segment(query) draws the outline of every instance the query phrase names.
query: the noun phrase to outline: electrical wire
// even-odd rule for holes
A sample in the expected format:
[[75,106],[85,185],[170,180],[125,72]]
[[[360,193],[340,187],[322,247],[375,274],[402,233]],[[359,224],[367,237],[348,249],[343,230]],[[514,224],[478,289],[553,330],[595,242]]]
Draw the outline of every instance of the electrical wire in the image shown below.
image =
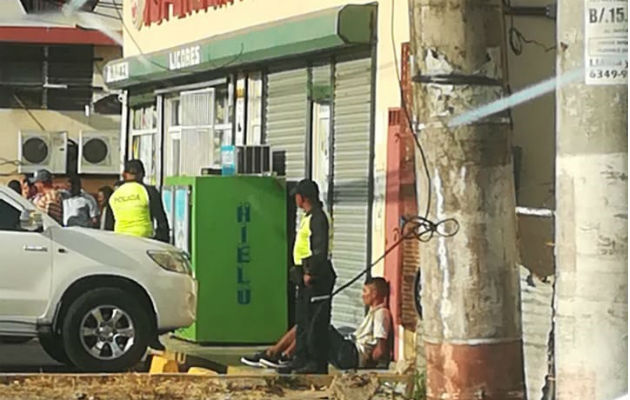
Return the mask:
[[[403,223],[401,228],[402,236],[394,243],[375,261],[353,278],[338,288],[329,295],[316,296],[311,299],[311,303],[332,298],[350,286],[367,273],[405,240],[414,239],[424,243],[429,242],[434,236],[445,237],[452,237],[458,233],[460,228],[459,222],[453,218],[448,218],[435,223],[421,216],[416,216],[409,218],[403,218]],[[452,225],[451,229],[446,230],[447,225]]]
[[12,94],[14,98],[18,103],[27,113],[34,122],[40,127],[42,131],[46,131],[46,130],[43,125],[26,106],[15,92],[12,93]]
[[99,0],[96,5],[96,7],[100,7],[109,9],[120,8],[121,6],[114,4],[112,3],[114,2],[105,2],[101,0]]
[[102,13],[95,11],[84,11],[82,12],[87,12],[92,14],[116,20],[120,20],[119,17],[112,15]]
[[[435,223],[421,216],[404,219],[401,229],[403,235],[384,252],[384,254],[353,278],[335,290],[329,295],[314,296],[310,298],[310,303],[319,303],[313,315],[313,320],[317,319],[327,303],[338,294],[346,289],[367,273],[397,247],[406,240],[416,239],[421,242],[427,242],[432,239],[435,235],[442,237],[451,237],[457,234],[460,228],[458,221],[452,217]],[[297,337],[302,338],[308,334],[308,328]],[[452,224],[451,230],[444,230],[447,224]]]
[[0,166],[7,165],[20,166],[22,163],[18,160],[12,160],[2,157],[0,157]]
[[[398,68],[398,59],[396,49],[396,45],[394,27],[394,20],[395,12],[394,3],[392,0],[391,17],[391,36],[395,67],[402,105],[410,131],[413,135],[416,146],[420,152],[424,169],[428,183],[428,189],[427,204],[424,216],[415,216],[408,218],[403,218],[403,223],[401,229],[403,236],[393,244],[375,261],[358,274],[335,290],[331,295],[316,296],[310,300],[313,302],[330,299],[338,294],[353,284],[366,274],[376,265],[405,240],[414,238],[419,241],[425,243],[430,241],[434,236],[447,237],[453,237],[459,230],[460,226],[458,221],[453,218],[449,218],[434,222],[428,219],[431,206],[431,177],[428,166],[425,152],[413,127],[405,97],[402,82]],[[454,228],[449,231],[440,230],[440,228],[448,224],[452,224]]]
[[[508,34],[510,47],[513,53],[517,56],[521,55],[526,44],[527,45],[532,44],[537,46],[544,50],[544,52],[549,52],[556,49],[556,45],[548,46],[536,40],[526,38],[521,31],[516,28],[514,22],[514,15],[510,15],[510,26],[508,30]],[[511,0],[503,0],[504,5],[507,9],[511,9]]]
[[394,66],[396,73],[400,94],[402,108],[404,112],[410,131],[413,136],[416,146],[420,153],[427,180],[427,203],[424,218],[428,218],[431,206],[432,186],[432,181],[427,161],[427,157],[413,126],[411,115],[404,94],[404,90],[401,77],[400,75],[395,36],[394,24],[395,20],[395,2],[392,0],[391,4],[390,35],[392,45],[394,61],[395,65]]
[[[122,3],[119,7],[117,0],[111,0],[116,7],[116,11],[119,19],[123,28],[127,34],[134,44],[141,57],[148,62],[166,71],[170,71],[170,69],[166,66],[156,62],[148,58],[143,51],[134,37],[131,31],[125,23],[123,17],[119,8],[118,7],[122,8]],[[241,43],[240,52],[235,56],[231,59],[220,65],[210,65],[215,69],[222,69],[229,66],[240,59],[244,52],[244,45],[245,44]]]
[[[88,13],[111,19],[120,20],[117,16],[101,13],[97,11],[91,10],[86,10],[78,9],[80,10],[75,10],[78,11]],[[44,0],[48,3],[52,5],[58,6],[59,8],[63,7],[66,3],[64,1],[60,0]]]

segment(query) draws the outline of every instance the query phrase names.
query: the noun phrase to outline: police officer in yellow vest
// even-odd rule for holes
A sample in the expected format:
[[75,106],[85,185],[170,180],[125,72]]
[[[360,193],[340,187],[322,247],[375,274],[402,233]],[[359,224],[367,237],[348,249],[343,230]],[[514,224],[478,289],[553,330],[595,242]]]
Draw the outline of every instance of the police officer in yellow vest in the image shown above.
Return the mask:
[[323,209],[322,203],[319,199],[319,188],[315,182],[307,178],[298,183],[293,192],[297,206],[306,212],[300,222],[295,241],[293,255],[294,266],[291,271],[291,278],[298,286],[298,295],[296,309],[296,350],[295,357],[289,368],[292,372],[310,374],[325,374],[328,370],[328,328],[330,324],[331,312],[331,301],[329,297],[315,302],[311,301],[314,297],[330,295],[335,284],[336,276],[330,258],[330,226],[328,217]]
[[169,227],[160,195],[156,188],[142,183],[145,173],[142,161],[138,160],[128,160],[125,164],[123,174],[124,183],[113,193],[109,200],[109,204],[115,219],[114,232],[141,237],[152,238],[165,242],[169,242]]

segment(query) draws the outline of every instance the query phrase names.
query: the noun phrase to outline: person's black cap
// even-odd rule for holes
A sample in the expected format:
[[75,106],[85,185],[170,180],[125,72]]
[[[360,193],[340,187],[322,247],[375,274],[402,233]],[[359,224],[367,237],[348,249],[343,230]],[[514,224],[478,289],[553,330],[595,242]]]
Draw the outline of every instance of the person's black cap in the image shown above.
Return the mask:
[[317,183],[309,179],[303,179],[295,186],[291,192],[292,197],[298,194],[311,200],[319,200],[319,189]]
[[131,159],[133,160],[127,160],[125,163],[124,168],[124,172],[126,172],[135,175],[139,177],[144,177],[145,175],[145,171],[144,166],[141,160],[135,159]]
[[45,169],[41,169],[37,171],[36,172],[33,177],[28,180],[32,183],[41,182],[45,183],[52,182],[52,176],[51,172]]

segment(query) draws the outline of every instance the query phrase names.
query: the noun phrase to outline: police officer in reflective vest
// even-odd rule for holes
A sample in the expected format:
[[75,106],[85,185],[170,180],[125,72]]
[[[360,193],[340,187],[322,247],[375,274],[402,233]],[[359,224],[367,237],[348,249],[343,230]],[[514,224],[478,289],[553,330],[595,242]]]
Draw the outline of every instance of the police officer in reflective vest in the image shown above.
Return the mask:
[[141,237],[152,238],[165,242],[169,242],[169,229],[160,194],[156,188],[142,183],[145,173],[142,161],[135,159],[125,162],[123,174],[124,183],[113,193],[109,200],[109,204],[115,219],[114,232]]
[[329,219],[322,207],[322,203],[319,199],[319,190],[317,184],[311,180],[305,179],[298,183],[293,192],[297,206],[306,212],[300,222],[295,241],[293,253],[294,265],[291,271],[291,278],[298,286],[298,294],[296,310],[296,351],[295,358],[290,367],[293,372],[309,374],[324,374],[328,372],[328,331],[331,315],[331,299],[329,298],[313,302],[311,298],[325,295],[330,295],[334,286],[336,276],[330,258],[330,232]]

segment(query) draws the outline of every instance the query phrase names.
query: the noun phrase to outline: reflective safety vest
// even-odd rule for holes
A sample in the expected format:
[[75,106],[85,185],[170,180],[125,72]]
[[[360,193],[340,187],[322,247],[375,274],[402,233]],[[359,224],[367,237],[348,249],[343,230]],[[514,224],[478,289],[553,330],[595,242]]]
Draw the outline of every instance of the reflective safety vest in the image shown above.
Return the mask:
[[111,196],[109,202],[110,207],[114,215],[115,221],[114,232],[149,238],[154,236],[153,225],[151,216],[148,191],[143,185],[136,182],[126,182],[115,191]]
[[[293,254],[294,265],[298,266],[302,265],[302,260],[306,259],[312,256],[314,252],[320,252],[324,258],[330,259],[332,247],[332,230],[330,218],[322,209],[314,209],[311,213],[307,213],[301,218],[294,243]],[[314,229],[316,235],[325,235],[319,237],[319,240],[313,238]],[[313,223],[313,218],[316,221]]]

